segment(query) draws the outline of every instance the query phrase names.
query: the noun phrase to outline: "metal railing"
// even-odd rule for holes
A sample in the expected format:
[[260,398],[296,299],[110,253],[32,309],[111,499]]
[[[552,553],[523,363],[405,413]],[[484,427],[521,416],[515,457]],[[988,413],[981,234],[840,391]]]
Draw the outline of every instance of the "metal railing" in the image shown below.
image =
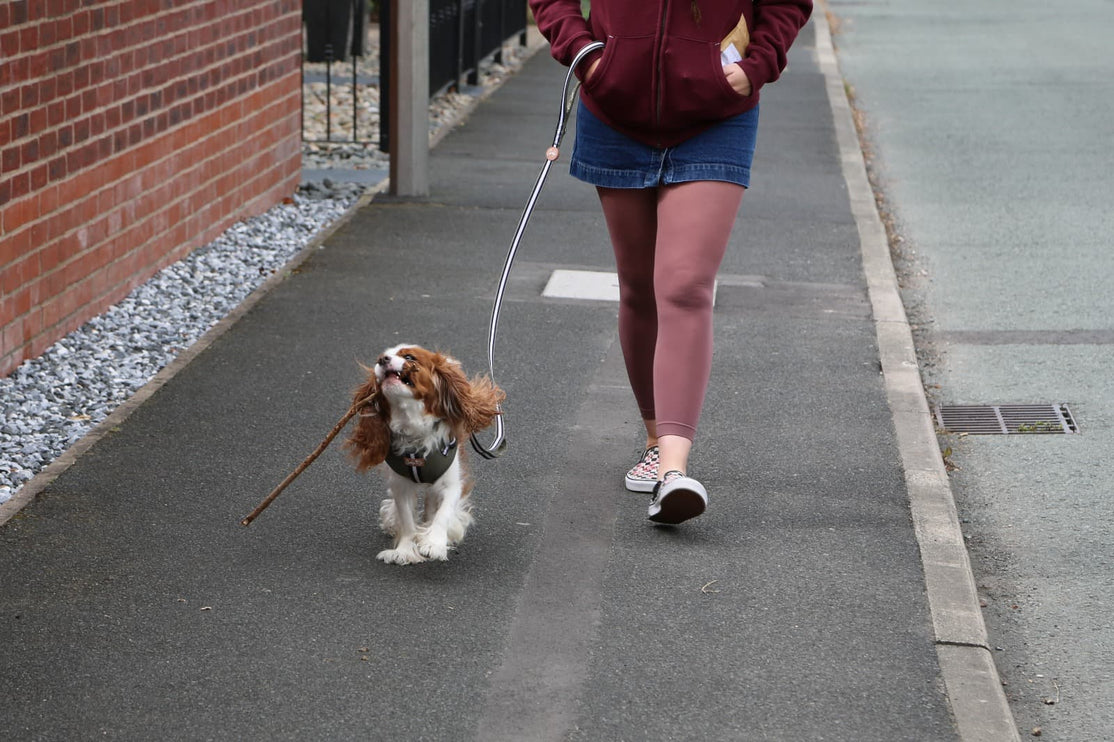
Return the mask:
[[[379,1],[379,76],[360,72],[358,62],[365,54],[367,27],[368,0],[306,0],[303,7],[305,29],[302,76],[302,141],[318,143],[375,143],[384,152],[389,150],[390,92],[389,88],[392,60],[390,37],[390,1]],[[479,84],[480,64],[490,56],[497,65],[503,63],[503,44],[517,35],[519,44],[526,46],[527,0],[429,0],[429,96]],[[379,111],[378,142],[360,123],[361,87],[367,97],[367,88],[379,87]],[[324,134],[319,126],[307,127],[307,84],[324,84]],[[351,90],[344,98],[342,116],[335,116],[339,107],[334,98],[334,86],[343,86]],[[349,61],[351,70],[335,71]],[[349,96],[351,104],[351,119],[347,120]],[[321,99],[320,92],[309,92]]]
[[[495,63],[503,63],[502,50],[505,41],[517,35],[520,45],[526,46],[527,0],[429,0],[429,92],[430,98],[442,91],[459,89],[462,84],[479,85],[480,63],[493,54]],[[392,58],[388,31],[383,32],[380,42],[380,150],[389,150],[389,84]],[[381,29],[390,29],[390,2],[382,2],[380,14]]]
[[[368,0],[306,0],[303,5],[304,41],[302,60],[301,101],[303,142],[344,142],[369,143],[371,139],[361,139],[359,122],[360,87],[379,83],[373,78],[361,80],[358,68],[358,59],[365,56],[367,35]],[[323,139],[318,133],[308,133],[306,118],[307,103],[306,98],[307,84],[317,84],[324,83],[325,130]],[[350,135],[333,136],[334,122],[334,83],[349,86],[351,93],[351,125]],[[334,80],[334,65],[351,59],[351,72],[349,77],[341,76]]]

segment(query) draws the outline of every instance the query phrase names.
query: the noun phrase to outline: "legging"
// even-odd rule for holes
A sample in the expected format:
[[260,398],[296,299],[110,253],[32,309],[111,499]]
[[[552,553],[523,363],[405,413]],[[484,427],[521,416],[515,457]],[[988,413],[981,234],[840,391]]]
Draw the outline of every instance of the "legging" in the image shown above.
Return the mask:
[[712,308],[714,282],[745,188],[726,182],[698,181],[645,189],[597,188],[616,259],[620,290],[619,333],[629,380],[643,419],[656,421],[656,435],[677,435],[694,439],[710,374],[713,345]]

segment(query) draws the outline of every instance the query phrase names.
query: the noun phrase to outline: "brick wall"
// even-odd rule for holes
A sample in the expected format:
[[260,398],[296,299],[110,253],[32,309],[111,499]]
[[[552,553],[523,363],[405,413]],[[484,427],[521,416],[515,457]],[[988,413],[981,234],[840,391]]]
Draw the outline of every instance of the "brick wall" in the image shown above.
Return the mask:
[[263,211],[294,191],[300,170],[300,92],[301,4],[299,0],[0,0],[0,376],[122,298],[161,268],[210,241],[237,220]]

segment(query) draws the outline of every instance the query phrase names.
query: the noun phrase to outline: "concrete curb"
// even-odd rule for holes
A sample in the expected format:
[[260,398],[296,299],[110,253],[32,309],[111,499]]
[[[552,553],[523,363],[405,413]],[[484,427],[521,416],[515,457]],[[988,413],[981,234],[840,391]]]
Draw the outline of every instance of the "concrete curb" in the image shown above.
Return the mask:
[[876,329],[885,386],[903,466],[917,541],[920,549],[941,672],[960,738],[965,741],[1021,740],[991,654],[973,576],[952,493],[923,388],[912,335],[899,292],[885,231],[875,202],[834,47],[827,17],[826,2],[814,16],[817,61],[825,79],[851,207],[859,231],[863,263]]

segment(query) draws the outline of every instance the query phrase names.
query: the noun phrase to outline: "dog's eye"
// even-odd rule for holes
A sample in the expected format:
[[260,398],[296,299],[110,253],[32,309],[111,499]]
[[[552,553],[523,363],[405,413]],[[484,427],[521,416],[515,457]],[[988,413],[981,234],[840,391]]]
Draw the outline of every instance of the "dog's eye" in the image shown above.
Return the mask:
[[414,356],[411,354],[406,354],[402,357],[406,360],[411,362],[416,360]]

